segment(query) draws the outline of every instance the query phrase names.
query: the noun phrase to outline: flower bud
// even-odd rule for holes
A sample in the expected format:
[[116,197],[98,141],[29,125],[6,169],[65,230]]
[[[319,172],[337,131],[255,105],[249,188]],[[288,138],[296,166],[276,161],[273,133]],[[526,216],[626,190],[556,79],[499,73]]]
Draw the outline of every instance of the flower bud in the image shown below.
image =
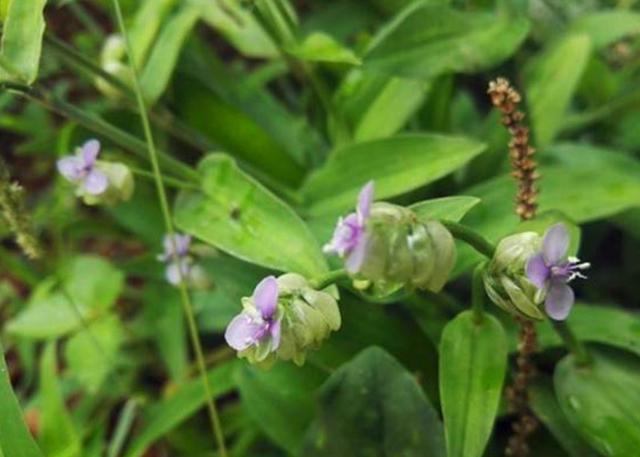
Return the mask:
[[225,337],[229,345],[238,351],[239,357],[246,357],[250,363],[258,363],[264,366],[271,366],[277,359],[290,360],[299,365],[304,363],[307,349],[317,347],[329,336],[330,332],[340,328],[341,318],[336,300],[328,293],[313,289],[305,278],[297,274],[289,273],[276,278],[268,277],[257,286],[252,297],[243,298],[243,311],[233,319],[227,328]]
[[[131,86],[133,82],[133,73],[130,67],[123,60],[126,54],[126,49],[124,41],[120,35],[111,35],[106,40],[100,56],[100,65],[103,70],[116,78],[125,84]],[[104,79],[98,76],[95,81],[97,89],[107,97],[116,100],[122,98],[122,93],[120,89]]]
[[539,292],[537,287],[528,279],[525,271],[528,260],[540,249],[541,238],[536,232],[524,232],[506,237],[499,242],[493,258],[489,263],[483,279],[487,294],[494,303],[509,312],[526,318],[539,320],[545,318],[539,306],[544,298]]

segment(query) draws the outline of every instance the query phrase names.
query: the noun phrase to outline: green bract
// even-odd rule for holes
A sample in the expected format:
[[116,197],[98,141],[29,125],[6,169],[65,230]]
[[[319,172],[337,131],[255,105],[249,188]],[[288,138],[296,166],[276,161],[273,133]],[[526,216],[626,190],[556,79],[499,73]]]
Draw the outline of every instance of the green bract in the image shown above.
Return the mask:
[[372,206],[366,229],[367,233],[367,252],[363,266],[355,278],[370,281],[378,292],[390,292],[403,286],[437,292],[442,289],[450,273],[455,261],[455,244],[449,231],[437,220],[421,220],[409,209],[396,205],[379,201]]
[[525,269],[527,260],[539,250],[541,238],[536,232],[524,232],[506,237],[498,244],[494,257],[489,263],[484,276],[485,289],[487,294],[494,303],[509,312],[526,318],[540,320],[545,317],[539,307],[543,298],[536,287],[526,278]]

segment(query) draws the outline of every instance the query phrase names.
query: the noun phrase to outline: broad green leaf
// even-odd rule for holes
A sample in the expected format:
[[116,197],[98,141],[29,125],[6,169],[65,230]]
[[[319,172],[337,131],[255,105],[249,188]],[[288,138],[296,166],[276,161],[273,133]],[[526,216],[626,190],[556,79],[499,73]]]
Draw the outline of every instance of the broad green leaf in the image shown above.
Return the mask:
[[71,372],[90,394],[95,394],[112,371],[116,368],[118,351],[125,338],[124,328],[116,315],[111,314],[88,326],[70,338],[65,347],[65,358]]
[[484,149],[483,144],[467,138],[432,134],[407,134],[389,138],[353,144],[335,150],[323,167],[314,173],[304,185],[303,193],[310,204],[309,213],[314,216],[341,211],[354,207],[358,193],[363,185],[370,180],[375,180],[375,199],[383,199],[404,193],[434,181],[461,167]]
[[245,55],[251,57],[272,58],[278,56],[278,51],[271,39],[264,31],[251,13],[250,8],[243,8],[241,4],[235,0],[219,0],[212,2],[205,0],[189,0],[191,4],[196,5],[200,8],[203,21],[223,35],[236,49]]
[[181,49],[199,17],[199,8],[187,5],[179,10],[175,15],[171,17],[163,27],[154,45],[148,60],[141,75],[141,86],[145,99],[152,104],[159,99],[166,89],[169,83],[178,59]]
[[[568,322],[572,330],[580,340],[605,344],[630,351],[640,356],[640,316],[636,313],[611,306],[599,306],[579,303],[574,306],[569,317]],[[541,348],[561,346],[562,341],[548,322],[538,324],[538,341]]]
[[318,417],[307,436],[301,456],[313,457],[328,456],[352,456],[356,457],[373,456],[436,457],[444,457],[445,453],[442,425],[436,413],[413,376],[391,356],[376,346],[363,351],[333,374],[320,389]]
[[[178,388],[165,398],[158,402],[149,406],[142,414],[143,418],[142,422],[144,425],[128,447],[125,457],[141,457],[152,444],[164,436],[204,407],[206,400],[203,382],[200,378],[194,378]],[[217,398],[228,393],[235,385],[232,374],[239,362],[233,361],[221,365],[207,372],[207,379],[213,395]]]
[[86,318],[88,313],[87,309],[74,310],[73,305],[63,293],[54,293],[30,301],[25,309],[7,323],[6,329],[10,334],[31,339],[48,339],[61,337],[82,327],[82,318]]
[[245,364],[239,368],[236,377],[241,398],[249,415],[272,440],[291,454],[295,454],[300,447],[304,438],[304,433],[313,418],[314,412],[314,401],[313,392],[321,385],[325,378],[323,373],[310,365],[301,368],[289,363],[280,363],[267,372]]
[[96,310],[106,310],[114,304],[120,293],[124,284],[124,275],[103,257],[86,255],[78,257],[68,264],[61,274],[63,282],[64,291],[76,306]]
[[65,401],[58,379],[57,371],[56,342],[48,342],[41,356],[40,373],[40,385],[39,394],[42,411],[40,429],[38,438],[44,453],[49,457],[80,457],[82,454],[80,438],[75,428],[70,415],[66,408]]
[[327,266],[319,246],[306,226],[294,211],[249,176],[238,169],[231,159],[223,155],[210,155],[202,161],[199,168],[202,178],[202,192],[184,192],[177,200],[175,214],[176,225],[182,230],[201,239],[238,258],[273,269],[295,272],[308,276],[313,276],[327,272]]
[[571,100],[590,57],[592,44],[588,36],[583,34],[570,34],[552,43],[544,52],[534,64],[527,77],[526,92],[530,115],[537,146],[542,147],[547,145],[553,140],[560,129]]
[[616,42],[628,36],[640,34],[640,13],[628,10],[618,9],[620,10],[605,10],[593,12],[582,15],[572,22],[570,28],[571,31],[578,34],[583,33],[589,36],[595,48],[600,49]]
[[453,196],[427,200],[413,204],[409,207],[413,211],[420,217],[457,222],[461,220],[467,213],[482,200],[474,197],[462,196]]
[[31,435],[24,421],[23,414],[18,401],[13,391],[7,367],[4,358],[4,350],[0,344],[0,409],[2,412],[0,415],[0,456],[7,457],[43,457]]
[[5,81],[32,84],[36,79],[38,72],[45,22],[42,14],[47,0],[21,0],[9,2],[7,16],[2,28],[2,37],[0,53],[0,82]]
[[572,457],[597,457],[599,454],[584,441],[573,428],[565,415],[560,408],[558,401],[555,396],[551,382],[540,381],[530,387],[530,398],[531,406],[536,416],[553,435],[569,454]]
[[473,311],[465,311],[459,315],[446,326],[442,334],[440,345],[440,391],[443,413],[448,457],[478,457],[482,456],[491,434],[498,409],[504,379],[506,371],[508,351],[506,335],[499,321],[489,314],[484,314],[481,321],[477,321]]
[[314,32],[307,36],[298,44],[286,48],[287,53],[299,59],[312,62],[339,63],[353,65],[360,65],[361,61],[351,50],[345,47],[331,36],[321,32]]
[[529,30],[529,21],[522,17],[514,17],[503,12],[493,13],[461,12],[444,5],[432,5],[416,2],[409,6],[401,12],[374,38],[369,50],[364,59],[365,67],[382,73],[413,78],[430,79],[443,73],[454,72],[469,73],[496,65],[514,53],[525,38]]
[[637,357],[613,352],[598,352],[591,350],[592,362],[589,366],[577,366],[572,355],[566,356],[556,367],[554,377],[555,391],[562,410],[571,424],[582,437],[603,455],[614,457],[629,457],[637,454],[640,444],[640,368],[640,361]]

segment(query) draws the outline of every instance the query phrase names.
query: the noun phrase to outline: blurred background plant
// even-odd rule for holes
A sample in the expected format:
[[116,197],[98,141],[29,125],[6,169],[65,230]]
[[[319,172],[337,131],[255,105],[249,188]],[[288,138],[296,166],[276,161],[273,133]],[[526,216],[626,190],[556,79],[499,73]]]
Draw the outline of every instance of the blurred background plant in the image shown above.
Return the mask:
[[[441,292],[370,294],[341,283],[339,303],[343,326],[307,357],[303,367],[280,361],[267,372],[238,359],[222,338],[225,328],[263,277],[292,272],[311,278],[321,277],[339,262],[322,254],[338,217],[352,211],[361,186],[374,179],[377,199],[411,207],[418,216],[464,223],[494,243],[515,232],[530,230],[540,234],[560,220],[571,229],[572,252],[594,264],[587,281],[573,283],[579,300],[567,322],[589,351],[589,364],[575,363],[548,321],[537,322],[538,344],[531,358],[538,373],[529,390],[529,406],[540,425],[517,456],[635,456],[640,446],[640,331],[636,285],[640,236],[640,12],[634,0],[167,0],[120,0],[135,70],[129,63],[127,46],[111,0],[0,0],[2,39],[0,51],[0,315],[3,358],[0,368],[0,456],[205,456],[226,454],[215,441],[207,415],[207,401],[231,456],[503,456],[514,418],[503,391],[518,371],[518,325],[499,308],[486,306],[482,320],[462,311],[471,306],[472,271],[483,257],[460,243],[452,278]],[[541,176],[537,218],[521,224],[515,210],[516,185],[510,175],[509,136],[487,94],[488,82],[503,74],[521,91]],[[86,206],[75,196],[74,187],[56,172],[56,162],[93,138],[101,141],[100,161],[126,166],[135,178],[135,192],[124,192],[110,205]],[[171,227],[192,237],[188,258],[207,280],[187,291],[185,280],[167,284],[165,264],[156,260]],[[137,94],[148,109],[150,131],[142,127]],[[158,199],[158,188],[167,196],[167,208]]]

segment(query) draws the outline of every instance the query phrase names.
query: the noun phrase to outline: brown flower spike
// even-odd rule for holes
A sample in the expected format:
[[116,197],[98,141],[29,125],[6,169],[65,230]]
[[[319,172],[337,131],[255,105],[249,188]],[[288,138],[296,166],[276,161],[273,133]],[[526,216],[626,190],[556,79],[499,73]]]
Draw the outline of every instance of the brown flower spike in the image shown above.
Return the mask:
[[[493,105],[502,112],[502,122],[511,135],[509,149],[513,170],[512,175],[516,178],[518,187],[516,198],[516,212],[523,221],[535,217],[537,206],[536,202],[538,191],[535,183],[539,176],[536,171],[537,163],[532,159],[535,149],[529,145],[530,135],[529,128],[523,124],[525,114],[517,109],[522,99],[519,93],[510,85],[509,81],[503,78],[490,82],[488,91]],[[531,361],[532,354],[536,351],[537,341],[535,327],[531,321],[517,317],[520,327],[518,354],[516,361],[517,369],[512,385],[508,387],[507,394],[511,410],[517,414],[517,419],[512,423],[513,433],[508,442],[505,453],[509,457],[525,457],[529,455],[528,438],[537,428],[537,420],[529,408],[528,386],[536,374],[536,367]]]

